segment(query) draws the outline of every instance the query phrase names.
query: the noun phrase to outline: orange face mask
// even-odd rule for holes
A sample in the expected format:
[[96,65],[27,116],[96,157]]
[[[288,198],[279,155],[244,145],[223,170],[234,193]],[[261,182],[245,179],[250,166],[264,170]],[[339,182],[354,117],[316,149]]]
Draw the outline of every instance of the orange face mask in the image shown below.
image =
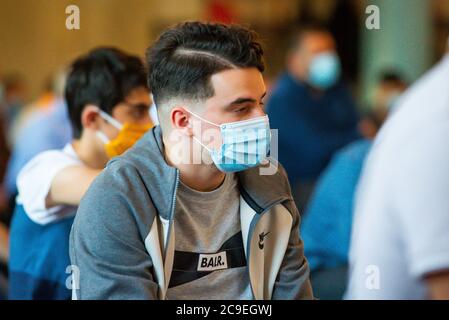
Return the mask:
[[128,123],[122,124],[108,114],[101,110],[99,110],[100,116],[112,125],[119,130],[119,134],[115,138],[111,140],[101,131],[97,131],[97,136],[103,141],[106,153],[111,158],[115,157],[122,154],[134,145],[147,131],[153,127],[153,124],[136,124]]

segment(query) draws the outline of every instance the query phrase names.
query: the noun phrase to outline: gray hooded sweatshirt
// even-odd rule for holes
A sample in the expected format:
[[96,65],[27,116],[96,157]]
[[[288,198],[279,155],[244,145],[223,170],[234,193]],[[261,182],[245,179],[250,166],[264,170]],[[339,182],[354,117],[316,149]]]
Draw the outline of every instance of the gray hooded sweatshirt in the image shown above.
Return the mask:
[[[173,266],[174,248],[174,217],[179,176],[179,170],[167,164],[164,157],[161,128],[157,126],[150,131],[132,148],[122,156],[113,159],[93,183],[81,202],[70,234],[70,253],[72,269],[77,271],[72,274],[73,299],[165,299]],[[299,233],[300,216],[293,201],[285,170],[279,165],[274,175],[261,175],[258,167],[237,173],[240,196],[240,221],[250,283],[254,299],[313,299],[309,276],[309,270]],[[264,238],[263,251],[259,249],[260,235],[268,230],[271,236]],[[271,159],[270,165],[276,163]]]

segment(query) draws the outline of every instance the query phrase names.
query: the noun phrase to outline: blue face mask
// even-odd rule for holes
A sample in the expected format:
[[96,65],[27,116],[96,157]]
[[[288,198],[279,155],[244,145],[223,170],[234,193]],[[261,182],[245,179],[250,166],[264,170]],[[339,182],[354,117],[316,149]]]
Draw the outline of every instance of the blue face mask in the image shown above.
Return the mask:
[[203,121],[212,125],[219,127],[223,141],[219,150],[211,149],[205,146],[200,140],[195,137],[192,138],[203,146],[209,152],[214,163],[219,170],[223,172],[236,172],[245,170],[256,166],[260,164],[266,159],[270,147],[271,135],[268,116],[263,116],[247,120],[221,124],[219,125],[209,121],[189,111],[193,115]]
[[339,59],[337,55],[333,53],[323,53],[314,57],[309,68],[309,75],[308,80],[311,85],[320,89],[325,89],[329,88],[335,84],[338,80],[340,76],[341,72],[341,68]]

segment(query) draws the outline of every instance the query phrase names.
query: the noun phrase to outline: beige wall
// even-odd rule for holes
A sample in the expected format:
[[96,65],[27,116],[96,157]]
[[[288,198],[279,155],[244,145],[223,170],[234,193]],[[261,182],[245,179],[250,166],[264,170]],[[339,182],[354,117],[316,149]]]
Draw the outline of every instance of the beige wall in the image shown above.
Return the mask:
[[[158,16],[158,8],[154,5],[155,1],[138,0],[126,1],[110,0],[2,0],[0,4],[0,74],[12,72],[19,72],[25,76],[29,90],[28,98],[35,97],[40,90],[46,78],[61,67],[71,62],[73,58],[95,46],[102,45],[111,45],[120,47],[130,52],[143,56],[145,50],[153,36],[150,32],[152,17]],[[77,4],[80,9],[80,30],[67,30],[65,26],[66,15],[65,9],[68,4]],[[193,4],[199,1],[190,1],[189,10],[184,10],[184,17],[191,18],[197,10]],[[165,0],[169,5],[175,1]]]
[[[11,72],[19,72],[25,76],[28,88],[28,98],[34,98],[38,94],[47,78],[63,66],[71,62],[73,58],[98,45],[113,45],[142,56],[151,41],[163,27],[183,20],[204,19],[207,0],[58,0],[0,0],[0,75]],[[227,0],[234,3],[240,14],[239,18],[243,21],[259,25],[264,23],[271,24],[285,23],[294,18],[298,5],[298,0]],[[66,15],[65,8],[71,4],[79,5],[80,11],[80,30],[67,30],[65,26]]]

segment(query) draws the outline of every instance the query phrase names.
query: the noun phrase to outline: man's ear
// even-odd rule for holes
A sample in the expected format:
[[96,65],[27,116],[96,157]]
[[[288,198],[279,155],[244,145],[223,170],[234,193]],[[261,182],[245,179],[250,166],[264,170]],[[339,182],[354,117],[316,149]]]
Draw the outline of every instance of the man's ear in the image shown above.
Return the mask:
[[85,129],[89,129],[95,131],[99,130],[102,119],[100,116],[98,110],[100,109],[96,106],[91,104],[85,106],[81,114],[81,123],[83,128]]
[[192,136],[193,134],[193,130],[191,118],[191,114],[183,107],[175,107],[171,110],[170,115],[170,120],[172,128],[188,136]]

